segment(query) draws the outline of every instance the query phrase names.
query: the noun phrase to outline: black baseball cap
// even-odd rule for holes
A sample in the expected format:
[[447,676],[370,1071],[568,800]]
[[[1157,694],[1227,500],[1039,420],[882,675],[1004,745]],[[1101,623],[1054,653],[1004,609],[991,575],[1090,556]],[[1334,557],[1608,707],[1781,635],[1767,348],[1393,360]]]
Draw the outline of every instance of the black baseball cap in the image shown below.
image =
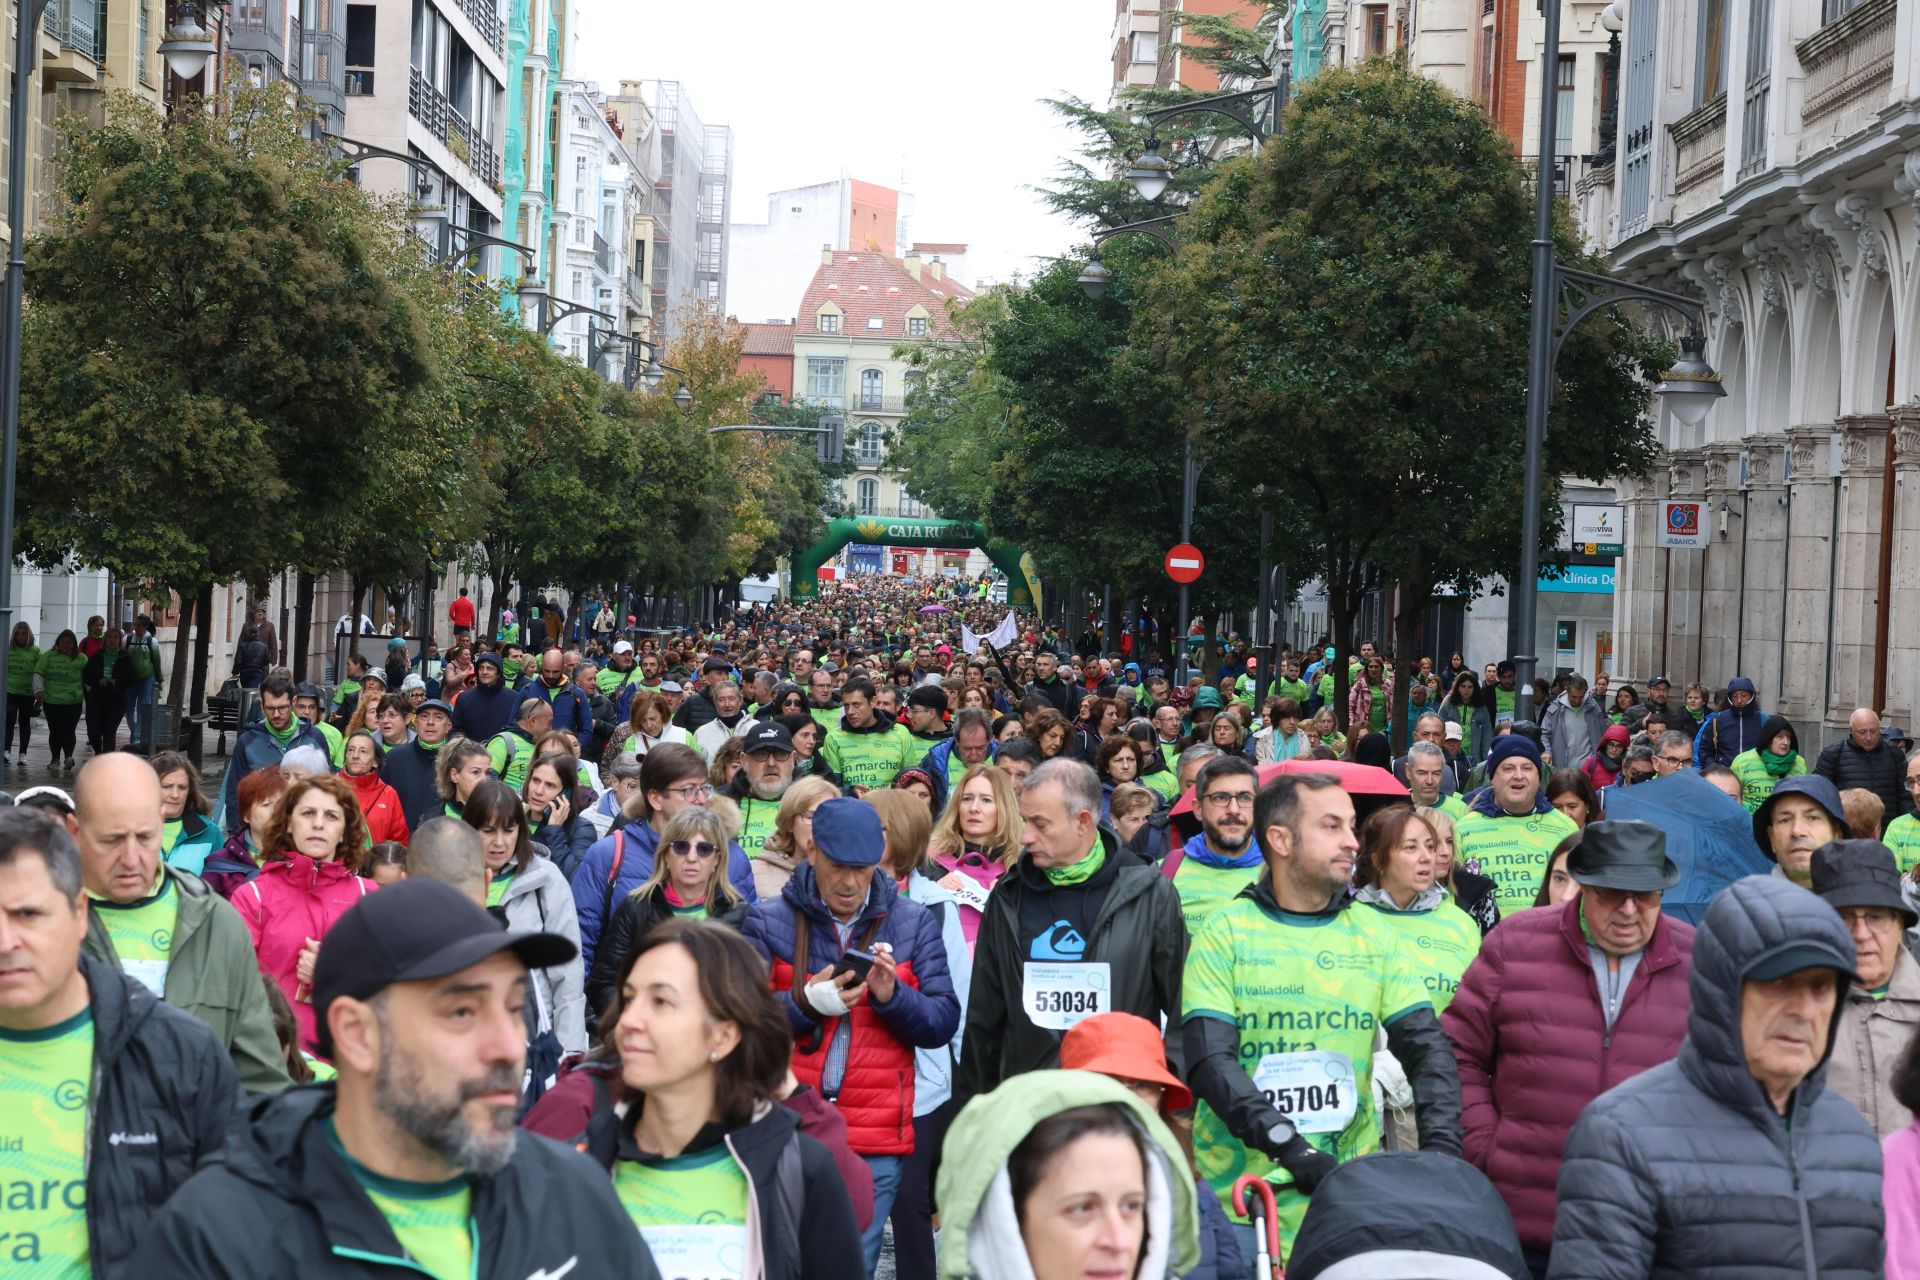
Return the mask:
[[453,709],[450,704],[439,698],[429,698],[421,703],[415,710],[416,715],[431,710],[436,710],[450,717],[453,715]]
[[794,745],[787,729],[778,723],[760,723],[744,735],[745,743],[743,750],[747,755],[765,751],[774,751],[789,754],[794,753]]
[[561,934],[507,931],[488,911],[459,890],[438,880],[405,879],[360,898],[326,933],[315,967],[312,994],[316,1020],[315,1040],[322,1056],[333,1056],[326,1015],[331,1001],[340,996],[366,1000],[393,984],[451,976],[505,950],[511,950],[532,970],[570,963],[578,954],[577,946]]

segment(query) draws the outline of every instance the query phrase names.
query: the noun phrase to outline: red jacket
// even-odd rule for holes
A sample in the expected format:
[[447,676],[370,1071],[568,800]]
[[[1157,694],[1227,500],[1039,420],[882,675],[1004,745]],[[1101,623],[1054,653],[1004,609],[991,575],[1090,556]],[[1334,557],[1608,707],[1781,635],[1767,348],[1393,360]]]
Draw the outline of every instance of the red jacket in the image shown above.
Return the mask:
[[306,939],[323,940],[326,932],[353,904],[378,887],[338,862],[319,863],[303,854],[290,853],[279,859],[265,862],[258,877],[240,886],[229,899],[250,932],[261,972],[273,979],[290,1001],[299,1026],[299,1044],[309,1051],[318,1051],[314,1043],[315,1011],[306,993],[299,990],[296,967]]
[[1557,908],[1535,908],[1505,919],[1487,936],[1441,1020],[1455,1048],[1462,1090],[1465,1157],[1489,1176],[1513,1214],[1522,1244],[1543,1250],[1551,1246],[1562,1148],[1576,1119],[1591,1100],[1634,1075],[1674,1058],[1687,1031],[1693,928],[1665,915],[1659,920],[1631,980],[1609,1034],[1576,900]]
[[354,776],[343,772],[338,775],[353,791],[369,830],[371,843],[376,844],[386,841],[408,842],[410,834],[404,813],[404,807],[396,791],[376,773]]

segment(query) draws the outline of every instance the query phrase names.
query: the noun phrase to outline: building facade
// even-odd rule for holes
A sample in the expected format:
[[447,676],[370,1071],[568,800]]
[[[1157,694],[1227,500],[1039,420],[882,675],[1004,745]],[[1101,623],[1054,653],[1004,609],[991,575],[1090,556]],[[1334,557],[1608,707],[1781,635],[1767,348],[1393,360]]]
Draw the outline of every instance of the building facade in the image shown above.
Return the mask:
[[[1113,95],[1127,89],[1158,89],[1185,88],[1201,94],[1222,91],[1221,80],[1212,67],[1191,58],[1182,46],[1176,15],[1182,13],[1238,17],[1250,25],[1259,16],[1258,6],[1247,0],[1115,0],[1115,17],[1112,29]],[[1296,0],[1296,9],[1308,1]]]
[[905,475],[888,465],[887,436],[904,414],[914,372],[893,353],[898,345],[949,336],[948,304],[973,297],[971,290],[948,278],[939,258],[924,260],[912,252],[900,259],[869,251],[846,251],[820,249],[817,268],[802,297],[793,330],[793,372],[797,397],[825,406],[844,417],[846,453],[857,469],[842,481],[847,506],[857,515],[923,517],[934,515],[907,492]]
[[727,314],[751,321],[790,321],[793,302],[804,291],[818,264],[822,244],[837,249],[875,251],[897,257],[902,253],[912,197],[892,188],[844,176],[831,181],[773,192],[768,196],[765,222],[732,222],[728,229],[729,272],[724,293]]
[[620,380],[631,352],[624,344],[607,349],[604,336],[594,342],[592,332],[644,333],[642,315],[628,297],[632,271],[630,230],[636,206],[648,199],[648,189],[628,155],[622,139],[623,128],[595,86],[566,80],[561,87],[561,106],[556,139],[553,237],[548,253],[555,270],[554,297],[593,308],[603,315],[574,314],[558,321],[550,336],[552,343],[576,359],[588,364],[591,344],[595,371],[611,380]]
[[681,82],[662,80],[638,81],[638,90],[652,111],[651,152],[646,169],[653,176],[654,201],[651,291],[655,327],[669,340],[676,334],[676,312],[692,304],[719,315],[726,293],[732,172],[732,134],[728,125],[704,125]]
[[748,323],[744,324],[745,339],[738,367],[742,373],[757,375],[764,381],[764,394],[783,404],[792,403],[794,398],[795,326],[791,323]]

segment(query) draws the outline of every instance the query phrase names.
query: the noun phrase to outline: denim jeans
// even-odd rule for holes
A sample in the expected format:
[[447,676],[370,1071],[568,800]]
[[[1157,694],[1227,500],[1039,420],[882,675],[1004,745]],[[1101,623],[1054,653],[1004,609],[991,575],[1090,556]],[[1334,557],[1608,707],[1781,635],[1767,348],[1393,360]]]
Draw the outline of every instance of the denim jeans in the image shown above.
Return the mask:
[[868,1155],[862,1157],[872,1171],[874,1182],[874,1213],[871,1225],[862,1238],[867,1274],[870,1278],[875,1272],[892,1203],[899,1188],[904,1157],[892,1155]]

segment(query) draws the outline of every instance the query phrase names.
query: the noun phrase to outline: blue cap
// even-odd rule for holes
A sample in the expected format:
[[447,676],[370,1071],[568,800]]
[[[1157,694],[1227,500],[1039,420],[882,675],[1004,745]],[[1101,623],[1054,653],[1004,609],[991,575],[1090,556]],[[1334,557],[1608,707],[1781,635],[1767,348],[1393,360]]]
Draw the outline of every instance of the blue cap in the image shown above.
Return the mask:
[[834,862],[850,866],[877,866],[885,852],[885,836],[878,810],[866,801],[858,798],[835,798],[822,803],[813,814],[813,839],[819,850]]

